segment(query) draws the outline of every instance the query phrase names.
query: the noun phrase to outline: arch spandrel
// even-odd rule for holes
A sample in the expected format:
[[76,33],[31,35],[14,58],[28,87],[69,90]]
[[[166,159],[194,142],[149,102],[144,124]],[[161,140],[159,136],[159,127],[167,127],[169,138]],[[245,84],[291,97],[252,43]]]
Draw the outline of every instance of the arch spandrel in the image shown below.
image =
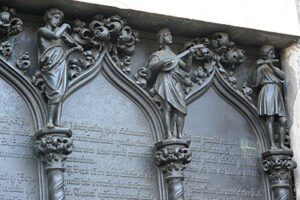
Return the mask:
[[186,121],[185,132],[191,139],[191,150],[193,153],[193,161],[187,168],[185,172],[186,176],[186,199],[196,199],[223,198],[229,194],[228,198],[237,199],[257,200],[267,198],[270,194],[268,187],[268,183],[261,167],[261,154],[264,148],[264,144],[259,134],[253,126],[243,115],[230,104],[226,102],[222,96],[218,93],[215,84],[210,88],[198,99],[189,104],[188,108],[189,114]]
[[[69,96],[65,103],[62,119],[66,126],[72,128],[74,141],[74,151],[67,160],[65,165],[66,169],[65,179],[66,185],[66,199],[81,199],[83,198],[92,200],[109,198],[118,199],[127,198],[160,199],[158,179],[158,176],[152,155],[153,147],[155,140],[151,126],[147,118],[138,106],[116,88],[104,77],[100,72],[89,84],[81,88]],[[79,183],[75,180],[81,180]]]

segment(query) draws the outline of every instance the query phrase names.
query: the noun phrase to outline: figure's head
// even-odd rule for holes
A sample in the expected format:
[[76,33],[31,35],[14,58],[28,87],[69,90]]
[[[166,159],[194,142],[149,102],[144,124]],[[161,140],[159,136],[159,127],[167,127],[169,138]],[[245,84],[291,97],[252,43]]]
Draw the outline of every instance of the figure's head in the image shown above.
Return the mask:
[[260,53],[260,57],[263,58],[267,59],[267,58],[271,59],[275,58],[275,50],[274,46],[270,45],[265,45],[263,46],[262,46],[259,53]]
[[62,23],[64,16],[63,12],[61,10],[54,8],[53,8],[49,10],[45,13],[44,19],[46,22],[47,23],[53,28],[60,26]]
[[172,44],[173,40],[172,39],[171,31],[169,29],[165,28],[165,29],[160,30],[157,35],[159,44],[159,49],[162,49],[163,46],[167,44]]

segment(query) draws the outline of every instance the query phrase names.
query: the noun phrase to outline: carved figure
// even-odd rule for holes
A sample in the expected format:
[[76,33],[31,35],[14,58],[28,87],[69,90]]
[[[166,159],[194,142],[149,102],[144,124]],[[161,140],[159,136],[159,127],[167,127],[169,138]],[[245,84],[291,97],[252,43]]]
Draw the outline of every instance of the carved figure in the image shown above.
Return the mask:
[[[149,59],[147,64],[147,68],[151,73],[151,79],[154,79],[154,83],[151,90],[158,95],[161,101],[162,110],[162,114],[166,132],[167,138],[182,138],[182,134],[187,110],[185,99],[185,90],[184,88],[186,83],[187,73],[184,71],[187,70],[186,63],[179,59],[184,56],[190,52],[193,48],[184,52],[177,56],[171,49],[169,45],[172,44],[172,37],[171,33],[169,29],[163,29],[158,33],[159,45],[159,50],[151,55]],[[176,123],[176,129],[177,133],[175,136],[174,129]]]
[[258,99],[258,109],[259,115],[266,118],[266,128],[268,132],[271,144],[271,149],[277,148],[275,144],[274,137],[274,121],[278,119],[279,125],[279,142],[280,148],[288,148],[284,145],[286,133],[286,127],[287,121],[284,103],[281,91],[281,86],[285,78],[285,73],[273,65],[274,62],[280,62],[275,57],[274,47],[270,45],[266,45],[260,48],[260,53],[261,59],[257,60],[255,68],[251,76],[251,82],[252,86],[261,88]]
[[[61,126],[60,117],[61,119],[62,102],[65,94],[67,90],[67,66],[66,59],[70,53],[76,49],[83,49],[65,32],[72,27],[68,24],[62,23],[64,16],[63,12],[57,9],[51,9],[46,12],[44,18],[47,24],[38,30],[38,41],[40,53],[39,61],[40,69],[43,78],[45,83],[45,94],[47,99],[48,109],[48,117],[47,128],[53,128],[56,126]],[[63,46],[63,38],[68,45],[72,45],[74,47],[66,51]]]

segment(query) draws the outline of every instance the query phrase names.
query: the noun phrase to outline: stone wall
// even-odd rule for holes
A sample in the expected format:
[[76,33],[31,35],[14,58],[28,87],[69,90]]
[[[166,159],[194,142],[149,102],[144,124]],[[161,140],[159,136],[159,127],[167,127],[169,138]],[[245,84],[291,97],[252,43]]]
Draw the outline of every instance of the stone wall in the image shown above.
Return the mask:
[[295,182],[297,199],[300,199],[300,170],[299,166],[300,162],[300,135],[299,137],[300,129],[300,41],[297,42],[299,43],[295,43],[289,47],[285,49],[283,49],[281,55],[282,55],[281,59],[282,63],[281,63],[283,68],[286,73],[285,92],[285,97],[289,118],[289,119],[291,146],[294,152],[294,160],[298,163],[298,167],[294,171]]
[[101,0],[103,1],[95,0],[75,0],[95,4],[99,4],[118,8],[145,12],[183,18],[198,20],[208,22],[241,27],[278,33],[296,35],[300,35],[300,30],[298,22],[297,9],[296,4],[300,4],[298,0],[238,0],[208,0],[210,1],[202,0],[196,0],[176,1],[171,0],[157,1],[124,0]]
[[[115,0],[117,1],[103,0],[100,4],[120,8],[145,12],[190,19],[214,23],[224,24],[233,26],[278,33],[283,34],[300,36],[300,0],[246,0],[242,1],[238,0],[229,0],[223,1],[219,0],[201,1],[195,1],[187,0],[184,4],[180,1],[165,0],[158,3],[154,1],[126,0]],[[282,50],[281,55],[281,65],[286,73],[285,92],[285,97],[289,120],[289,130],[291,141],[291,147],[295,154],[294,158],[298,165],[300,164],[300,86],[300,41]],[[296,191],[296,198],[300,200],[300,166],[294,172]],[[77,0],[89,3],[98,4],[97,0]]]

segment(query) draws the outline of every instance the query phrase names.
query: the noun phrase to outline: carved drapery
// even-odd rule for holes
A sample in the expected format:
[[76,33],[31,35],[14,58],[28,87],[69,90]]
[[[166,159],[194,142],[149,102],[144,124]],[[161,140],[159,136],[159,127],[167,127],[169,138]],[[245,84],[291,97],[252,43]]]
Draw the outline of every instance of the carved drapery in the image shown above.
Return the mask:
[[[165,109],[160,96],[152,87],[156,77],[150,77],[155,73],[149,67],[149,63],[142,67],[133,75],[131,69],[132,61],[131,57],[134,53],[138,33],[128,26],[124,18],[117,16],[106,18],[97,14],[88,24],[78,19],[72,24],[72,28],[65,25],[65,30],[61,37],[67,45],[78,50],[68,61],[65,66],[67,73],[66,79],[67,87],[60,100],[61,104],[70,94],[96,76],[103,66],[104,75],[110,77],[111,82],[118,87],[135,101],[140,103],[140,107],[148,105],[143,108],[152,124],[156,142],[155,146],[156,152],[154,158],[158,167],[163,175],[167,187],[168,199],[173,200],[184,200],[184,170],[193,157],[190,148],[190,141],[185,136],[178,132],[179,126],[175,135],[174,126],[171,134],[167,134],[168,129],[163,114]],[[256,106],[252,103],[253,99],[253,91],[246,81],[241,90],[236,89],[237,79],[234,75],[234,70],[245,61],[245,52],[237,47],[235,43],[229,40],[228,33],[217,32],[205,38],[197,38],[185,43],[183,54],[180,58],[175,55],[170,57],[156,53],[153,55],[160,58],[167,71],[174,68],[173,64],[185,66],[192,65],[191,70],[186,74],[181,74],[183,100],[186,105],[198,98],[211,86],[215,87],[228,98],[233,96],[232,104],[251,113],[244,114],[254,116],[251,120],[259,133],[264,147],[262,157],[264,170],[268,176],[275,199],[282,200],[291,198],[291,174],[296,165],[292,160],[293,154],[290,149],[269,149],[269,141],[262,135],[266,132],[263,127],[264,119],[259,118]],[[50,200],[64,199],[64,163],[68,155],[72,153],[73,146],[71,130],[55,127],[47,127],[46,115],[50,112],[49,107],[49,97],[47,100],[47,86],[45,82],[45,76],[39,69],[31,76],[29,72],[32,68],[36,69],[40,67],[32,66],[29,53],[26,52],[18,57],[15,66],[6,61],[11,54],[12,48],[9,42],[10,37],[19,33],[22,28],[22,20],[12,17],[15,12],[5,7],[1,12],[3,27],[0,27],[1,33],[1,45],[0,49],[2,66],[1,73],[7,75],[13,84],[24,85],[28,88],[22,90],[27,91],[27,99],[34,98],[32,108],[41,120],[37,122],[36,128],[40,130],[36,134],[35,150],[37,155],[43,163],[48,179],[48,192]],[[166,198],[162,194],[161,199]]]
[[[72,28],[67,24],[62,24],[63,16],[63,12],[57,9],[51,9],[44,15],[48,21],[44,28],[41,28],[38,34],[40,39],[45,31],[50,32],[47,34],[59,34],[55,36],[63,40],[65,44],[69,45],[70,49],[65,52],[59,52],[57,47],[52,46],[39,40],[41,48],[46,48],[45,52],[40,57],[40,70],[38,66],[31,66],[30,56],[28,52],[19,56],[16,60],[15,67],[11,65],[6,61],[2,60],[3,66],[12,71],[12,80],[13,84],[18,84],[15,80],[18,76],[20,80],[21,91],[25,93],[27,99],[37,98],[28,102],[33,104],[32,110],[42,112],[42,117],[34,117],[37,121],[36,128],[40,130],[35,134],[37,138],[34,148],[38,157],[44,165],[44,168],[47,175],[49,200],[54,200],[65,199],[64,182],[64,163],[68,155],[72,153],[73,146],[72,137],[72,131],[63,127],[59,119],[53,125],[49,124],[49,120],[53,115],[53,111],[56,118],[60,118],[61,113],[52,110],[49,102],[54,100],[50,97],[50,93],[61,94],[56,103],[61,104],[58,109],[62,110],[61,107],[64,99],[78,88],[89,81],[100,71],[102,62],[105,55],[109,52],[116,62],[119,58],[123,61],[118,64],[119,67],[129,72],[130,59],[130,55],[134,52],[137,33],[133,32],[131,29],[121,17],[115,16],[105,19],[99,15],[95,16],[89,24],[79,20],[74,21],[71,35],[66,30]],[[11,18],[15,10],[4,7],[1,16],[2,23],[1,34],[1,52],[3,57],[8,58],[11,54],[12,48],[8,39],[12,36],[18,34],[22,29],[22,21],[17,18]],[[56,69],[48,77],[53,80],[47,83],[48,76],[45,72],[54,68]],[[59,15],[59,24],[53,21],[54,15]],[[52,59],[50,54],[57,54],[58,60],[47,60]],[[57,82],[53,88],[58,90],[50,91],[52,81]],[[64,91],[59,89],[61,82],[66,84]],[[57,74],[57,71],[63,71],[66,70],[66,75]],[[53,26],[60,27],[60,32],[56,30],[52,30]],[[33,68],[36,72],[27,73]],[[3,74],[8,75],[6,69]],[[33,102],[39,104],[40,108]],[[48,65],[48,69],[44,66]]]

